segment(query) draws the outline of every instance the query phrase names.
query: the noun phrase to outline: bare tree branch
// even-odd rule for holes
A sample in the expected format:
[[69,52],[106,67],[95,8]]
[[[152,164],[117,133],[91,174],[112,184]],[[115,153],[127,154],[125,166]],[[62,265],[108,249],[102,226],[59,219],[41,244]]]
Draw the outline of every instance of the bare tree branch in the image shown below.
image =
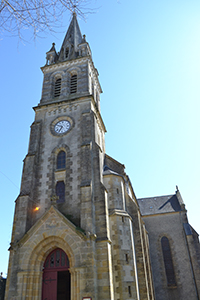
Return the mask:
[[77,15],[84,19],[85,19],[86,14],[95,12],[88,8],[92,0],[1,0],[0,5],[0,36],[2,36],[6,33],[13,35],[18,35],[20,39],[23,39],[23,35],[26,29],[31,29],[33,38],[35,38],[41,35],[41,33],[48,31],[54,31],[56,27],[62,26],[62,20],[63,16],[66,11],[72,12],[76,11]]

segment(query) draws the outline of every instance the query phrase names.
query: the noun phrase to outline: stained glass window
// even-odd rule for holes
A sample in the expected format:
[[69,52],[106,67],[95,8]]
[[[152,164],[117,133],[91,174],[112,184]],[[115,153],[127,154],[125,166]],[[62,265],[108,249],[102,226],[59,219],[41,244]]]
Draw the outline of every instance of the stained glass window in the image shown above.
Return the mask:
[[59,268],[69,268],[69,260],[65,252],[62,250],[58,248],[57,248],[50,253],[46,259],[46,260],[44,264],[44,269],[48,269],[49,270],[53,268],[55,269]]
[[64,181],[58,181],[56,185],[56,194],[59,198],[57,201],[57,203],[61,203],[65,202],[65,186]]
[[61,169],[66,167],[66,153],[64,151],[60,151],[58,154],[57,159],[57,169]]

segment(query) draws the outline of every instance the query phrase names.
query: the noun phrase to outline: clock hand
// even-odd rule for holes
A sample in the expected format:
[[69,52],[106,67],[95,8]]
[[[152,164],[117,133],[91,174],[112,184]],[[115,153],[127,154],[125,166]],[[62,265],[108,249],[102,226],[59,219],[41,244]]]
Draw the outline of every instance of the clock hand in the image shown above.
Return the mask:
[[61,127],[59,131],[60,132],[62,130],[63,126],[61,124],[60,128]]

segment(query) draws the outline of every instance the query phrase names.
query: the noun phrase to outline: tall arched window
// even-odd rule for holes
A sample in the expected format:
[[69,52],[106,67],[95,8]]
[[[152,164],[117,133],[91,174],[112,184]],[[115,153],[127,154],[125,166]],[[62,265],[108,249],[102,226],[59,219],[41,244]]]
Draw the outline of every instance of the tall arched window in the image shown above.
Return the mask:
[[56,97],[60,96],[61,88],[61,78],[57,78],[59,79],[56,79],[54,87],[54,97]]
[[70,89],[70,94],[76,93],[77,91],[77,75],[76,74],[71,76]]
[[58,153],[57,158],[57,169],[62,169],[66,167],[66,155],[65,151],[62,150]]
[[174,270],[172,258],[169,241],[167,237],[163,236],[161,240],[161,244],[162,248],[164,262],[168,286],[176,286],[176,283]]
[[58,197],[57,203],[64,203],[65,201],[65,185],[64,181],[58,181],[56,185],[56,194]]

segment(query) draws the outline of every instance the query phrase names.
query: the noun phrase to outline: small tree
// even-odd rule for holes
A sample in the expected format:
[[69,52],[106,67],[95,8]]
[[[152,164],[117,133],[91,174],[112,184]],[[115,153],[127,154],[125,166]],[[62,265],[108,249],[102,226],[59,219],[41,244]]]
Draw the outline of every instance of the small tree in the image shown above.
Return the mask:
[[24,30],[28,28],[31,29],[34,38],[41,35],[42,32],[49,31],[54,31],[56,27],[60,27],[63,14],[67,11],[71,12],[75,11],[80,16],[84,18],[86,11],[89,12],[92,10],[87,8],[91,0],[0,0],[0,35],[7,33],[14,35],[18,35],[20,39],[22,39]]

